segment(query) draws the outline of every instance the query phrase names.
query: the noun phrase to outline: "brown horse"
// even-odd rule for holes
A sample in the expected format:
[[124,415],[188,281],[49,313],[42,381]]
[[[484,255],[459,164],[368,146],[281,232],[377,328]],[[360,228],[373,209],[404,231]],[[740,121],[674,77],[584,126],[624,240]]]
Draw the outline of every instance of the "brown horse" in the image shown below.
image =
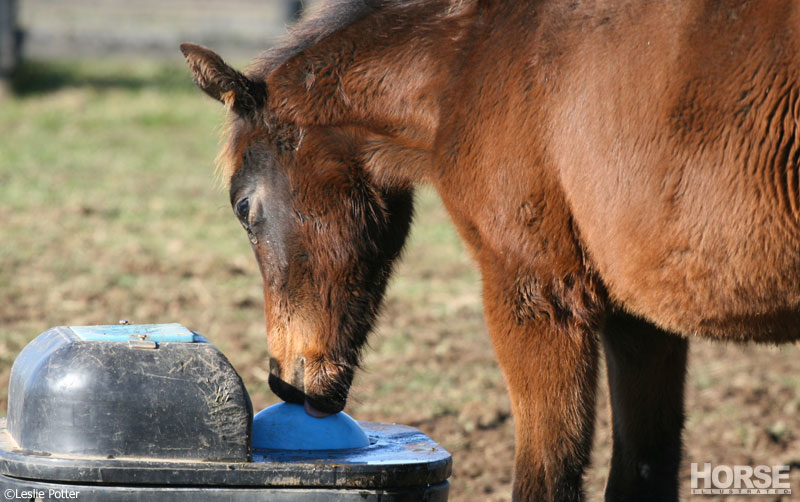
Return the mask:
[[268,52],[244,75],[230,68],[215,53],[190,43],[181,46],[200,88],[230,108],[230,135],[221,157],[236,214],[249,234],[263,275],[273,391],[287,401],[304,402],[312,415],[342,410],[363,343],[376,316],[393,262],[401,251],[412,217],[412,187],[418,183],[434,184],[482,272],[486,318],[510,394],[516,426],[515,500],[582,500],[581,482],[591,446],[599,339],[607,356],[613,420],[613,455],[606,500],[677,500],[688,336],[787,343],[800,337],[800,6],[790,1],[692,0],[529,0],[352,0],[336,2],[302,25],[284,46]]

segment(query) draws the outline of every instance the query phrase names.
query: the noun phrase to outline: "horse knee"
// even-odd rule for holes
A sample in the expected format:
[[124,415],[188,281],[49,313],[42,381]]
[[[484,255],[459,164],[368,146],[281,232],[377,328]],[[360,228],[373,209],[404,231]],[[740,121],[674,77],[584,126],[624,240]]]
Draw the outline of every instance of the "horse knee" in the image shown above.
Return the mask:
[[598,351],[596,331],[602,317],[602,302],[597,291],[590,288],[590,279],[567,276],[560,279],[543,280],[515,274],[507,284],[512,293],[501,296],[493,291],[484,298],[499,298],[499,301],[487,301],[486,315],[499,363],[505,374],[515,419],[516,443],[514,500],[582,501],[582,475],[589,461],[594,419],[596,376]]

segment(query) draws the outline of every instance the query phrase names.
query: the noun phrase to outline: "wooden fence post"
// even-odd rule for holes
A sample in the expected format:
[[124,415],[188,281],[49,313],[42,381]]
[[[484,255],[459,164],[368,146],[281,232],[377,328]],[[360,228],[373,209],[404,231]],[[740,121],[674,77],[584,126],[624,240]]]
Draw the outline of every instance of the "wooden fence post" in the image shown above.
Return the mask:
[[303,13],[303,4],[302,0],[285,0],[286,6],[286,18],[288,23],[293,23],[299,20]]
[[8,80],[19,61],[21,49],[21,32],[18,28],[17,23],[17,0],[0,0],[0,86],[6,86]]

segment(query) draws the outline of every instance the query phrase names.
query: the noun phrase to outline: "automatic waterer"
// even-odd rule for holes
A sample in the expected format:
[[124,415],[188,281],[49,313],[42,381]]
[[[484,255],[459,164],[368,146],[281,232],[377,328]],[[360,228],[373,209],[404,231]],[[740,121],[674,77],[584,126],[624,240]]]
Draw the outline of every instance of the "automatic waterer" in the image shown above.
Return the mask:
[[249,397],[241,379],[225,356],[202,336],[178,324],[55,327],[43,333],[24,348],[13,365],[9,384],[8,419],[0,421],[0,492],[49,500],[73,498],[78,500],[197,501],[447,501],[452,456],[417,429],[400,425],[353,421],[344,414],[318,419],[296,415],[292,405],[276,405],[254,416]]

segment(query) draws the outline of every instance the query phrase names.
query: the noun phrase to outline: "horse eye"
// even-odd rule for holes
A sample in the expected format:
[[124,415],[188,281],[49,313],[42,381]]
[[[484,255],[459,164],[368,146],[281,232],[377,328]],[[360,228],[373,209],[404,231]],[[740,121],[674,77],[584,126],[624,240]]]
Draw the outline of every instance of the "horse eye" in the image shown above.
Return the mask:
[[250,210],[249,200],[248,198],[244,198],[235,204],[235,212],[240,221],[246,225],[248,223]]

